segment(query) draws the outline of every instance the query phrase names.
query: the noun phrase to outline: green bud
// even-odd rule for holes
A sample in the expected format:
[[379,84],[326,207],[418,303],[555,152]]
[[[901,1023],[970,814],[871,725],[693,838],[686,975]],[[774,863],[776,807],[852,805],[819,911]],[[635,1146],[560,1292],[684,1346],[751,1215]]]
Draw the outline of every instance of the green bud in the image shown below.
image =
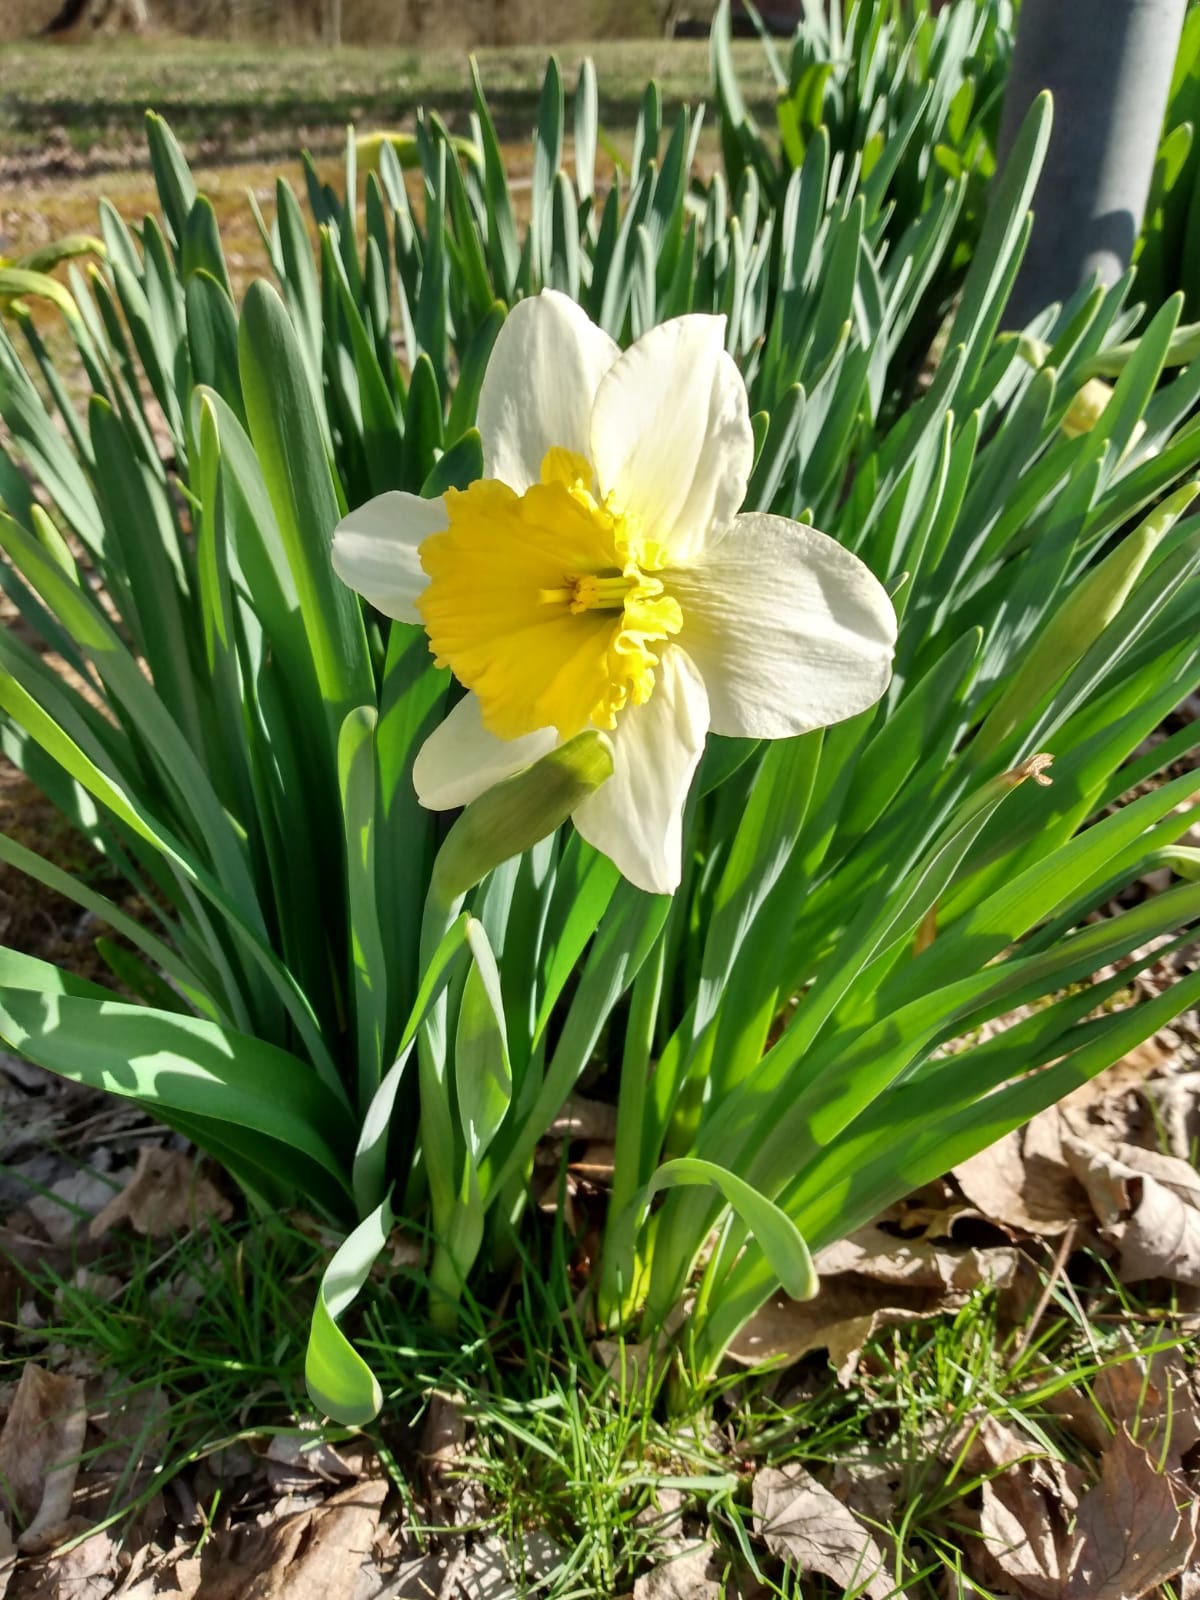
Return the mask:
[[446,906],[458,899],[498,865],[532,847],[562,824],[583,800],[613,773],[612,744],[603,733],[587,729],[512,777],[502,781],[468,805],[451,830],[439,852],[432,875],[431,896]]
[[1161,864],[1168,867],[1177,876],[1189,882],[1200,882],[1200,849],[1187,846],[1175,845],[1160,852]]
[[[1081,369],[1086,377],[1118,377],[1140,347],[1140,338],[1134,338],[1100,352],[1091,358]],[[1200,356],[1200,323],[1193,323],[1176,327],[1163,358],[1164,367],[1188,365]]]
[[975,759],[981,759],[997,750],[1021,725],[1093,645],[1124,606],[1159,545],[1195,497],[1199,484],[1190,481],[1170,496],[1126,538],[1066,593],[1053,615],[1027,647],[1021,665],[994,706],[974,742]]
[[1114,391],[1111,385],[1099,378],[1092,378],[1084,384],[1074,397],[1061,425],[1064,433],[1072,439],[1092,430],[1110,401]]

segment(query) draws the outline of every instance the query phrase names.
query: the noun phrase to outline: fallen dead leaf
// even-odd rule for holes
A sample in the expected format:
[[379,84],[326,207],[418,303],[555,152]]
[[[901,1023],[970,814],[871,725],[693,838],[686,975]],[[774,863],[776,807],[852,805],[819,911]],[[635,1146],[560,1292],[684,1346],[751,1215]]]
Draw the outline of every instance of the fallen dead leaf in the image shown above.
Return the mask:
[[92,1220],[89,1231],[92,1238],[99,1238],[117,1225],[127,1224],[143,1236],[158,1237],[194,1228],[211,1216],[226,1222],[233,1214],[232,1205],[200,1170],[195,1158],[173,1149],[144,1145],[138,1149],[136,1167],[126,1186],[103,1207]]
[[579,1177],[589,1180],[594,1184],[611,1184],[615,1160],[615,1145],[609,1141],[589,1141],[580,1157],[570,1162],[570,1170]]
[[121,1600],[183,1600],[195,1600],[200,1595],[201,1569],[202,1564],[199,1558],[186,1558],[166,1565],[163,1569],[140,1580],[121,1592]]
[[[455,1587],[448,1588],[444,1582],[437,1592],[440,1600],[450,1593],[465,1600],[521,1600],[545,1587],[545,1580],[563,1565],[566,1551],[542,1530],[535,1529],[511,1544],[495,1536],[475,1541],[469,1552],[462,1553],[464,1570]],[[384,1594],[408,1597],[410,1590],[406,1588],[395,1591],[389,1586]],[[422,1593],[417,1589],[414,1600]]]
[[1047,1408],[1067,1419],[1075,1436],[1099,1456],[1105,1452],[1115,1433],[1123,1428],[1167,1470],[1178,1470],[1183,1459],[1200,1441],[1200,1396],[1195,1379],[1180,1349],[1159,1349],[1147,1357],[1136,1355],[1102,1369],[1092,1381],[1089,1393],[1075,1386],[1066,1387],[1047,1397]]
[[[829,1488],[834,1496],[868,1524],[888,1524],[895,1518],[901,1473],[896,1466],[852,1459],[838,1460],[833,1466]],[[874,1529],[877,1540],[883,1537]]]
[[53,1243],[62,1243],[72,1238],[79,1227],[82,1213],[90,1217],[110,1203],[124,1173],[107,1178],[90,1171],[80,1170],[50,1185],[47,1193],[32,1196],[26,1201],[25,1209],[34,1216]]
[[711,1545],[699,1543],[687,1547],[658,1564],[649,1572],[635,1580],[632,1600],[717,1600],[724,1590],[715,1572],[714,1552]]
[[134,1550],[128,1568],[121,1577],[121,1600],[155,1600],[159,1596],[169,1596],[171,1600],[192,1600],[198,1594],[201,1576],[201,1560],[193,1554],[196,1541],[181,1539],[176,1531],[174,1541],[170,1542],[170,1535],[166,1535],[163,1542],[152,1540]]
[[469,1519],[467,1506],[463,1502],[464,1489],[469,1487],[455,1474],[465,1450],[468,1423],[461,1394],[446,1394],[435,1390],[430,1393],[421,1436],[420,1453],[423,1459],[424,1477],[430,1505],[437,1519],[458,1524]]
[[323,1484],[344,1484],[348,1481],[356,1481],[361,1475],[361,1461],[353,1463],[344,1459],[332,1445],[324,1441],[313,1430],[299,1429],[275,1434],[271,1439],[265,1452],[268,1482],[278,1495],[287,1492],[304,1494],[318,1488]]
[[883,1600],[901,1594],[872,1535],[848,1508],[796,1463],[780,1468],[765,1468],[756,1475],[751,1493],[756,1527],[771,1554],[795,1562],[802,1572],[816,1572],[873,1600]]
[[68,1519],[86,1426],[83,1381],[75,1377],[57,1377],[33,1362],[26,1363],[0,1437],[0,1486],[9,1508],[23,1528],[16,1541],[21,1552],[45,1550]]
[[960,1474],[970,1477],[984,1477],[1024,1460],[1045,1455],[1045,1450],[1023,1431],[1001,1422],[990,1411],[974,1410],[965,1415],[958,1426],[936,1440],[935,1447],[938,1457],[949,1465],[957,1463]]
[[941,1314],[946,1305],[945,1296],[929,1290],[894,1288],[885,1297],[877,1287],[848,1278],[823,1282],[817,1297],[811,1302],[795,1302],[778,1292],[745,1324],[728,1347],[727,1356],[740,1365],[755,1366],[767,1363],[790,1364],[815,1350],[825,1348],[840,1385],[847,1386],[855,1375],[864,1345],[881,1328],[931,1319]]
[[1038,1600],[1060,1600],[1070,1561],[1070,1543],[1065,1514],[1073,1508],[1073,1500],[1058,1497],[1022,1467],[1013,1467],[983,1482],[980,1516],[981,1548],[978,1552],[1006,1583],[1017,1583],[1021,1596],[1031,1596]]
[[116,1540],[106,1531],[98,1531],[61,1553],[53,1553],[32,1564],[22,1573],[21,1600],[105,1600],[112,1595],[119,1577]]
[[609,1142],[615,1138],[617,1122],[616,1105],[603,1101],[597,1102],[581,1096],[570,1095],[547,1131],[548,1138]]
[[1005,1246],[981,1250],[902,1239],[871,1224],[816,1253],[813,1264],[821,1280],[852,1274],[886,1285],[904,1285],[967,1293],[987,1281],[999,1288],[1011,1283],[1018,1269],[1018,1251]]
[[1062,1146],[1070,1166],[1086,1189],[1103,1237],[1119,1251],[1118,1273],[1122,1281],[1131,1282],[1158,1277],[1200,1287],[1200,1174],[1185,1161],[1122,1143],[1114,1150],[1065,1133]]
[[1157,1469],[1149,1454],[1123,1428],[1103,1456],[1100,1481],[1079,1502],[1069,1578],[1061,1600],[1137,1600],[1182,1571],[1195,1549],[1200,1503],[1180,1481]]
[[425,1245],[412,1234],[397,1225],[388,1237],[387,1252],[388,1261],[392,1269],[406,1267],[421,1268],[425,1257]]
[[1058,1109],[1052,1107],[953,1169],[953,1176],[966,1196],[984,1217],[1017,1232],[1051,1237],[1064,1233],[1071,1224],[1091,1217],[1085,1192],[1068,1167],[1061,1145],[1062,1125]]
[[17,1552],[7,1517],[0,1513],[0,1600],[4,1600],[15,1566]]
[[894,1203],[882,1216],[906,1239],[917,1235],[930,1240],[951,1240],[956,1224],[964,1220],[979,1220],[982,1214],[975,1206],[964,1202],[954,1187],[944,1179],[938,1179]]
[[657,1484],[654,1489],[654,1501],[641,1509],[634,1518],[635,1525],[646,1529],[651,1536],[655,1550],[665,1552],[678,1551],[686,1542],[683,1524],[689,1497],[683,1491],[674,1487]]
[[241,1530],[206,1546],[201,1560],[202,1574],[199,1589],[205,1600],[354,1600],[360,1568],[370,1557],[387,1484],[379,1478],[358,1483],[314,1507],[285,1518],[264,1529]]
[[1143,1085],[1142,1093],[1154,1108],[1157,1126],[1161,1129],[1170,1154],[1187,1161],[1200,1143],[1200,1071],[1174,1074]]
[[743,1366],[772,1361],[794,1361],[813,1350],[826,1348],[840,1384],[851,1382],[865,1342],[882,1327],[924,1320],[961,1305],[965,1295],[985,1281],[1004,1289],[1016,1279],[1020,1262],[1017,1250],[1004,1246],[984,1250],[899,1238],[872,1224],[821,1250],[813,1260],[821,1282],[814,1300],[796,1303],[780,1293],[765,1303],[734,1339],[727,1354]]

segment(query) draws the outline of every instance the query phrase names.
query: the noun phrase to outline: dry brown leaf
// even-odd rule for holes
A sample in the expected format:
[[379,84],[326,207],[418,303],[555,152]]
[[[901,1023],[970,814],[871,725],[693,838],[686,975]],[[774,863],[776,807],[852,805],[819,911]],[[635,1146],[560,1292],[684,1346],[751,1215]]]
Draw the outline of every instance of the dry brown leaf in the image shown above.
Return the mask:
[[896,1511],[899,1482],[899,1469],[894,1466],[850,1459],[837,1461],[832,1468],[830,1488],[835,1497],[868,1524],[886,1524],[892,1521]]
[[1024,1128],[1014,1131],[953,1169],[953,1176],[968,1199],[988,1219],[1019,1232],[1049,1237],[1059,1235],[1074,1223],[1090,1216],[1084,1191],[1070,1171],[1061,1148],[1061,1120],[1056,1107],[1036,1115]]
[[1079,1503],[1069,1579],[1062,1600],[1136,1600],[1182,1571],[1195,1549],[1200,1502],[1176,1478],[1158,1471],[1148,1454],[1122,1428],[1102,1458],[1100,1480]]
[[974,1410],[965,1415],[958,1426],[935,1441],[938,1457],[948,1465],[957,1462],[959,1473],[969,1477],[983,1477],[1030,1458],[1045,1456],[1045,1450],[1023,1431],[1001,1422],[988,1411]]
[[1109,1147],[1113,1157],[1130,1165],[1140,1172],[1150,1176],[1189,1204],[1200,1205],[1200,1173],[1189,1160],[1176,1157],[1154,1148],[1145,1148],[1133,1143],[1115,1141]]
[[148,1541],[133,1551],[129,1566],[122,1576],[121,1600],[157,1600],[158,1595],[174,1600],[195,1600],[201,1581],[201,1560],[193,1555],[195,1541],[181,1539],[176,1531],[174,1543],[168,1548],[159,1540]]
[[1200,1287],[1200,1175],[1184,1160],[1122,1144],[1118,1152],[1065,1133],[1062,1146],[1070,1165],[1086,1189],[1102,1233],[1119,1251],[1119,1277],[1127,1283],[1159,1276]]
[[326,1442],[312,1429],[299,1429],[278,1433],[272,1437],[265,1452],[268,1480],[276,1494],[290,1492],[303,1494],[318,1488],[322,1484],[344,1484],[361,1476],[358,1466],[345,1460],[332,1445]]
[[0,1600],[4,1600],[15,1567],[16,1555],[16,1547],[7,1517],[0,1513]]
[[411,1267],[420,1269],[425,1259],[425,1245],[413,1235],[397,1225],[392,1231],[388,1239],[387,1249],[391,1268]]
[[612,1141],[616,1136],[617,1114],[615,1105],[605,1101],[598,1102],[580,1096],[570,1095],[547,1131],[547,1137],[561,1139],[599,1141]]
[[47,1193],[32,1196],[26,1201],[24,1209],[34,1216],[52,1242],[59,1243],[72,1239],[79,1227],[81,1211],[91,1217],[111,1201],[124,1173],[120,1174],[117,1181],[88,1170],[80,1170],[51,1184]]
[[1154,1107],[1157,1125],[1161,1129],[1170,1154],[1187,1161],[1200,1142],[1200,1070],[1170,1075],[1146,1084],[1141,1091]]
[[727,1354],[742,1365],[756,1365],[768,1361],[794,1361],[813,1350],[828,1348],[831,1363],[844,1386],[853,1378],[864,1343],[882,1327],[922,1320],[961,1306],[964,1296],[985,1281],[1006,1288],[1019,1271],[1019,1254],[1008,1246],[982,1250],[901,1239],[872,1224],[821,1250],[814,1259],[821,1285],[815,1299],[798,1304],[780,1293],[764,1304],[733,1340]]
[[[940,1315],[945,1306],[945,1296],[928,1290],[893,1288],[885,1296],[879,1288],[852,1278],[823,1281],[818,1296],[811,1302],[795,1302],[780,1292],[762,1306],[738,1333],[726,1351],[730,1359],[742,1365],[756,1366],[770,1361],[788,1365],[814,1350],[825,1348],[840,1384],[849,1385],[856,1371],[864,1343],[883,1327],[927,1320]],[[884,1303],[906,1300],[909,1304]]]
[[717,1600],[724,1590],[713,1570],[712,1547],[703,1542],[686,1548],[658,1564],[650,1572],[634,1581],[633,1600]]
[[186,1558],[168,1565],[121,1591],[121,1600],[183,1600],[196,1600],[200,1593],[202,1561],[197,1558]]
[[611,1184],[615,1161],[615,1145],[610,1141],[589,1141],[579,1159],[570,1161],[570,1170],[579,1177],[590,1180],[594,1184]]
[[1000,1572],[1005,1582],[1018,1584],[1020,1593],[1041,1600],[1060,1600],[1069,1565],[1070,1543],[1062,1512],[1064,1507],[1039,1484],[1033,1473],[1017,1466],[983,1482],[980,1528],[987,1563]]
[[883,1600],[901,1593],[889,1572],[884,1557],[869,1531],[842,1502],[819,1484],[802,1466],[791,1464],[782,1468],[768,1468],[759,1472],[753,1481],[752,1500],[756,1527],[771,1554],[794,1562],[802,1571],[816,1572],[873,1600]]
[[267,1527],[233,1535],[205,1547],[199,1593],[207,1600],[353,1600],[362,1563],[371,1559],[374,1539],[387,1486],[383,1480],[364,1480],[318,1505]]
[[1124,1427],[1149,1454],[1169,1470],[1178,1469],[1182,1459],[1200,1440],[1200,1394],[1181,1352],[1177,1349],[1157,1350],[1147,1359],[1137,1355],[1101,1370],[1092,1381],[1090,1394],[1072,1385],[1046,1398],[1047,1408],[1066,1418],[1076,1436],[1099,1456],[1107,1449],[1114,1432]]
[[22,1574],[21,1600],[105,1600],[113,1594],[120,1575],[117,1544],[108,1531],[99,1531],[60,1554],[46,1556]]
[[429,1502],[437,1520],[460,1524],[468,1520],[474,1486],[464,1482],[457,1470],[465,1450],[467,1431],[467,1420],[462,1395],[432,1391],[429,1396],[421,1435],[420,1452],[423,1459],[424,1476]]
[[75,1377],[58,1377],[29,1361],[23,1368],[14,1399],[0,1436],[0,1485],[9,1508],[24,1527],[16,1542],[21,1551],[44,1550],[68,1519],[86,1425],[83,1381]]
[[938,1179],[889,1206],[883,1217],[904,1237],[920,1236],[927,1239],[950,1240],[957,1223],[963,1220],[980,1220],[981,1214],[977,1208],[965,1202],[954,1187],[944,1179]]
[[[563,1565],[567,1552],[542,1529],[534,1528],[510,1541],[494,1535],[473,1541],[469,1552],[462,1550],[457,1560],[462,1570],[455,1583],[442,1581],[434,1593],[441,1600],[517,1600],[544,1590],[547,1579]],[[381,1594],[377,1589],[354,1600],[409,1600],[418,1600],[426,1591],[420,1588],[398,1587],[387,1581]]]
[[813,1261],[820,1279],[852,1274],[883,1284],[969,1292],[987,1280],[1002,1288],[1013,1282],[1019,1264],[1016,1250],[1003,1246],[982,1250],[901,1239],[871,1224],[818,1252]]
[[92,1238],[99,1238],[114,1227],[126,1223],[143,1236],[158,1237],[193,1228],[210,1216],[224,1222],[232,1216],[232,1205],[200,1171],[195,1158],[175,1150],[142,1145],[138,1151],[136,1170],[124,1188],[92,1220],[89,1231]]
[[653,1502],[642,1507],[634,1518],[635,1526],[646,1529],[651,1537],[652,1550],[657,1553],[677,1552],[687,1541],[684,1536],[684,1516],[689,1502],[684,1490],[656,1483],[653,1493]]
[[615,1388],[631,1395],[645,1394],[648,1385],[657,1380],[663,1364],[671,1359],[672,1347],[669,1338],[660,1334],[657,1340],[633,1341],[599,1337],[591,1342],[591,1352],[595,1361],[611,1378]]

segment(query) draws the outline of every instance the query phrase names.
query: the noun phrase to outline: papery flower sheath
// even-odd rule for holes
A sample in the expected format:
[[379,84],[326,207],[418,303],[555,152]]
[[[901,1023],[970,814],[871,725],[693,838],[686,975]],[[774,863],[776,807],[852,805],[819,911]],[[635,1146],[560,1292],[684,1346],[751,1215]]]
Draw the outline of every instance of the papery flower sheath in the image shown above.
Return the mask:
[[586,727],[606,730],[613,743],[614,774],[575,809],[574,826],[632,882],[651,892],[671,892],[681,880],[682,810],[708,732],[763,739],[794,736],[851,717],[877,701],[889,681],[897,618],[885,590],[861,561],[823,533],[775,515],[739,512],[754,458],[745,382],[724,348],[725,318],[692,314],[653,328],[624,353],[567,297],[549,290],[514,307],[497,339],[479,396],[485,478],[435,501],[391,491],[350,513],[335,529],[332,560],[340,577],[383,613],[425,627],[433,653],[469,691],[422,746],[413,769],[418,798],[432,810],[460,807]]

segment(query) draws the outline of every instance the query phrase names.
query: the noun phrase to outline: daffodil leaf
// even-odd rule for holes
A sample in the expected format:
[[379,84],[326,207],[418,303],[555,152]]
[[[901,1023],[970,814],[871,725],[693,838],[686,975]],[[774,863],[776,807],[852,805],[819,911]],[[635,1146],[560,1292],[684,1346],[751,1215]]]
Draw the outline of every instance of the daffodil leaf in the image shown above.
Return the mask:
[[390,1204],[385,1199],[360,1223],[337,1250],[325,1270],[314,1306],[305,1361],[305,1379],[310,1397],[321,1412],[347,1427],[363,1427],[378,1414],[384,1397],[374,1374],[337,1325],[337,1321],[360,1293],[377,1258],[384,1249],[393,1220]]
[[640,1194],[636,1207],[642,1212],[656,1193],[678,1186],[708,1186],[716,1189],[744,1223],[766,1258],[774,1275],[791,1298],[801,1300],[813,1298],[819,1286],[811,1255],[801,1232],[780,1207],[734,1172],[713,1162],[692,1157],[681,1157],[667,1162],[658,1168]]
[[424,498],[439,498],[448,488],[463,489],[483,476],[483,452],[481,438],[477,428],[470,428],[448,449],[441,452],[423,483],[420,492]]

